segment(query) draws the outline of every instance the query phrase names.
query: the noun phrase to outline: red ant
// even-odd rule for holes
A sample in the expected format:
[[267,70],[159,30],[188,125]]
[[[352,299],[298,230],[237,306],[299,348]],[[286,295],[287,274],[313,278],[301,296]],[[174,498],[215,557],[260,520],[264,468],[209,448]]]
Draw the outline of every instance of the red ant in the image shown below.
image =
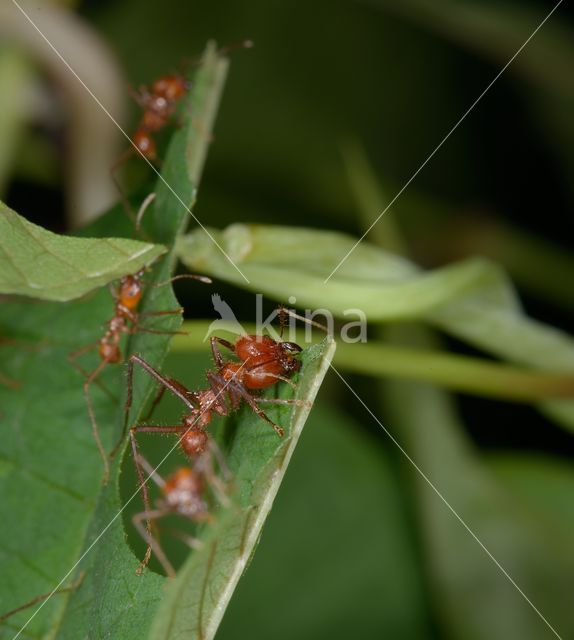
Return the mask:
[[[173,121],[179,101],[185,96],[191,87],[191,82],[178,72],[162,76],[153,82],[150,86],[142,85],[136,90],[130,87],[129,91],[134,100],[143,110],[140,120],[131,140],[132,145],[118,160],[111,169],[112,176],[120,193],[124,206],[133,219],[133,214],[128,200],[121,186],[115,176],[116,172],[128,159],[132,154],[137,153],[150,163],[156,164],[158,160],[157,155],[157,147],[154,134],[162,130]],[[250,39],[224,47],[218,51],[219,55],[224,55],[236,48],[250,48],[254,45]]]
[[[158,316],[179,314],[184,310],[180,308],[174,310],[138,313],[137,309],[143,295],[143,289],[142,278],[146,269],[142,269],[135,274],[122,277],[114,294],[115,299],[114,314],[108,322],[107,328],[101,339],[70,354],[69,360],[86,378],[83,387],[84,394],[92,427],[92,433],[104,465],[104,484],[108,482],[109,474],[108,456],[105,451],[100,437],[94,410],[89,390],[91,385],[108,364],[116,364],[122,362],[122,354],[120,346],[121,336],[126,333],[131,334],[136,332],[169,335],[181,333],[156,330],[139,326],[139,319],[143,316]],[[95,348],[99,351],[100,363],[90,374],[86,373],[75,361],[78,356]],[[210,278],[189,274],[182,276],[176,276],[165,282],[159,283],[154,286],[162,286],[183,277],[199,280],[205,283],[211,283]]]
[[[142,455],[137,456],[138,465],[143,468],[162,491],[162,498],[156,501],[156,506],[152,510],[147,503],[143,511],[134,515],[132,519],[134,525],[147,544],[146,553],[136,572],[139,576],[148,564],[152,550],[168,576],[175,577],[175,571],[157,540],[150,531],[150,521],[155,521],[172,514],[178,514],[196,523],[213,522],[213,517],[209,512],[205,496],[207,484],[213,489],[220,503],[225,505],[229,503],[223,486],[213,471],[209,456],[204,455],[199,457],[193,467],[181,467],[164,480]],[[176,534],[192,548],[200,548],[201,542],[192,536]]]
[[138,152],[152,162],[156,162],[157,158],[156,144],[152,134],[166,127],[174,116],[178,101],[187,93],[191,85],[189,81],[179,74],[172,74],[161,77],[149,87],[142,85],[138,91],[131,90],[132,95],[137,103],[142,107],[143,111],[142,117],[134,135],[132,141]]
[[[191,87],[191,83],[183,75],[177,73],[165,75],[154,81],[150,87],[142,84],[137,92],[130,88],[130,93],[139,106],[144,110],[138,126],[132,140],[134,146],[139,153],[151,162],[157,162],[157,148],[152,134],[159,131],[169,124],[175,113],[178,102],[184,97]],[[250,48],[254,45],[250,39],[224,47],[218,51],[219,55],[225,55],[234,49],[241,48]]]
[[[284,429],[272,421],[260,407],[260,403],[300,405],[302,401],[291,399],[265,398],[254,396],[249,390],[260,390],[271,386],[280,380],[293,384],[287,377],[300,370],[301,362],[294,357],[303,350],[296,343],[278,342],[269,337],[257,336],[241,336],[235,346],[217,337],[211,339],[212,352],[216,366],[216,371],[208,371],[206,375],[209,385],[206,390],[192,391],[179,382],[160,373],[138,355],[132,355],[128,362],[128,386],[125,410],[124,432],[126,431],[133,397],[133,379],[134,365],[138,364],[162,386],[152,405],[152,411],[167,390],[182,401],[189,411],[182,419],[180,425],[160,426],[139,423],[129,429],[133,458],[143,499],[145,512],[149,512],[149,496],[145,478],[141,467],[137,439],[137,433],[176,434],[179,439],[178,443],[186,456],[192,460],[204,455],[209,445],[216,454],[218,450],[207,434],[206,427],[211,423],[214,413],[223,417],[238,409],[243,399],[260,418],[270,424],[281,438],[284,434]],[[217,347],[218,342],[239,354],[243,363],[225,362]],[[148,525],[147,535],[151,536]]]

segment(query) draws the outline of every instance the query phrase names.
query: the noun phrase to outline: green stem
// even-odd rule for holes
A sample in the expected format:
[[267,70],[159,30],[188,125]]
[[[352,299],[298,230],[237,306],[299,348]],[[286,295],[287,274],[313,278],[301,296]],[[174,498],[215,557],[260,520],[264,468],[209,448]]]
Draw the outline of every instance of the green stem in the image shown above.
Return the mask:
[[[574,375],[538,372],[467,356],[453,355],[435,351],[398,347],[379,342],[359,343],[345,343],[339,341],[334,360],[334,365],[351,372],[378,377],[388,377],[429,382],[452,390],[480,396],[491,397],[517,402],[534,403],[547,398],[574,397]],[[205,339],[211,323],[207,321],[185,321],[182,330],[190,335],[173,337],[172,350],[179,352],[209,351],[209,339]],[[243,324],[246,332],[255,333],[255,325]],[[304,330],[300,330],[295,339],[303,344]],[[318,333],[311,338],[313,343],[319,342],[323,337]]]

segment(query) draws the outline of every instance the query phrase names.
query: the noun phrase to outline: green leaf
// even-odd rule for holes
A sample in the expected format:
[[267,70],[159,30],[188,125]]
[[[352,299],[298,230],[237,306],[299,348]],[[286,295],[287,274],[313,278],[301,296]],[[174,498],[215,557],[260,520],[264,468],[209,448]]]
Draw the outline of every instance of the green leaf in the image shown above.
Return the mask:
[[55,234],[26,220],[0,202],[0,293],[30,296],[44,300],[69,301],[82,296],[125,275],[130,274],[150,265],[167,250],[164,246],[120,238],[79,238]]
[[[574,632],[569,594],[574,587],[574,537],[560,534],[535,510],[527,508],[492,474],[466,439],[452,402],[446,394],[423,384],[387,382],[385,386],[385,408],[395,436],[436,490],[411,466],[418,507],[418,516],[430,581],[440,617],[449,637],[467,640],[473,638],[541,640],[553,636],[553,632],[475,539],[473,533],[552,626],[559,637],[570,637]],[[426,335],[402,331],[401,342],[427,343]]]
[[[219,513],[217,523],[204,531],[202,548],[192,554],[168,589],[153,624],[150,639],[162,639],[195,638],[205,640],[213,638],[239,579],[248,566],[293,452],[335,349],[335,344],[326,340],[323,344],[311,347],[303,353],[303,364],[295,397],[308,404],[303,407],[296,407],[293,412],[285,407],[268,413],[283,425],[291,424],[284,440],[279,441],[272,429],[262,427],[260,419],[250,411],[244,412],[238,421],[237,432],[228,455],[228,463],[233,473],[236,489],[232,497],[232,505]],[[289,397],[287,384],[281,397]]]
[[[0,385],[0,413],[3,435],[0,441],[0,490],[4,497],[1,503],[0,559],[3,569],[0,591],[1,611],[8,611],[56,587],[61,580],[65,587],[83,570],[86,576],[78,590],[50,598],[31,621],[23,636],[59,638],[104,637],[132,638],[146,636],[163,591],[165,579],[151,572],[139,578],[134,574],[138,561],[127,544],[120,514],[122,507],[118,491],[120,460],[116,457],[108,487],[101,487],[102,467],[91,433],[82,387],[84,379],[68,362],[70,352],[101,338],[103,325],[111,317],[113,305],[109,290],[103,289],[93,295],[70,304],[6,302],[0,307],[1,334],[15,340],[2,346],[2,372],[21,384],[16,392]],[[198,185],[189,178],[198,178],[201,166],[187,167],[187,154],[203,156],[211,134],[204,123],[211,122],[226,70],[226,62],[210,45],[194,79],[194,87],[186,102],[186,124],[175,133],[164,163],[163,175],[179,198],[161,180],[156,186],[156,205],[144,221],[148,235],[171,246],[177,233],[186,225]],[[99,428],[106,449],[111,449],[120,432],[123,411],[124,367],[110,365],[102,372],[101,381],[119,396],[114,399],[94,385],[90,388]],[[140,311],[174,310],[178,305],[169,286],[153,288],[153,283],[169,279],[173,258],[159,262],[146,278],[146,291]],[[154,366],[160,367],[169,345],[169,336],[139,333],[132,336],[124,349],[125,357],[137,351]],[[36,607],[14,616],[0,626],[0,638],[10,638],[37,611]],[[142,325],[168,331],[177,330],[181,318],[165,315],[160,320],[142,319]],[[137,379],[134,410],[139,411],[153,387],[150,380]],[[105,217],[105,233],[122,227],[124,215],[117,211]],[[92,352],[79,361],[88,372],[94,370],[99,360]]]
[[[233,225],[222,232],[212,232],[250,281],[247,286],[233,268],[196,231],[180,239],[175,250],[189,269],[198,269],[284,302],[310,308],[326,308],[340,318],[356,317],[356,309],[362,311],[370,321],[387,322],[420,320],[427,322],[487,352],[514,363],[557,373],[574,372],[574,342],[569,335],[528,317],[522,310],[514,290],[505,273],[495,264],[482,259],[470,259],[425,273],[406,259],[378,248],[364,241],[357,245],[354,238],[340,233],[301,228],[255,225]],[[544,403],[543,410],[574,431],[574,404],[569,399]],[[347,258],[329,279],[330,275],[347,253]]]

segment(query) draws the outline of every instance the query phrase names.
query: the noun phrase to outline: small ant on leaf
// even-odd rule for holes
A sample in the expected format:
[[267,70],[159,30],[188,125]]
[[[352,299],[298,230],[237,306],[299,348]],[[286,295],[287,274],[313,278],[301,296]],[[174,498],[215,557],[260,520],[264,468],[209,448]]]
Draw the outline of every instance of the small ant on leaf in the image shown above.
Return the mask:
[[[214,518],[210,513],[206,498],[207,488],[210,487],[220,503],[226,506],[229,504],[223,485],[212,469],[211,458],[207,453],[198,457],[193,467],[181,467],[164,480],[144,457],[139,453],[137,460],[138,466],[146,471],[162,492],[162,497],[156,501],[155,508],[151,510],[148,502],[142,512],[135,514],[132,519],[134,525],[147,544],[146,553],[136,572],[140,576],[148,563],[153,551],[169,577],[175,577],[175,570],[169,561],[158,540],[151,532],[150,522],[155,522],[169,515],[177,514],[197,523],[213,522]],[[201,542],[192,536],[175,533],[194,550],[201,546]]]
[[[147,312],[138,312],[138,308],[142,298],[144,290],[142,279],[145,273],[145,268],[134,274],[125,276],[121,278],[116,290],[112,293],[115,299],[114,314],[108,322],[103,336],[96,342],[78,349],[69,355],[69,359],[72,365],[86,377],[83,388],[94,438],[104,465],[104,485],[109,480],[109,462],[100,437],[90,392],[90,388],[107,365],[120,363],[123,359],[120,345],[122,334],[132,334],[137,332],[164,335],[170,335],[181,334],[181,332],[172,332],[140,326],[139,322],[142,317],[152,317],[182,314],[183,308],[171,310]],[[87,373],[75,360],[80,356],[96,347],[101,361],[91,373]],[[155,283],[155,287],[163,286],[181,278],[190,278],[206,283],[212,282],[209,278],[191,274],[172,277],[167,282]]]
[[[129,93],[142,110],[142,114],[136,129],[131,139],[132,145],[125,151],[111,168],[111,175],[120,194],[125,210],[132,219],[134,218],[131,206],[122,186],[116,176],[117,171],[132,155],[139,155],[153,165],[158,165],[157,145],[154,135],[172,123],[179,124],[176,114],[178,104],[191,88],[192,84],[182,73],[171,73],[160,77],[149,85],[141,85],[137,90],[129,86]],[[253,42],[249,39],[220,48],[217,55],[223,56],[235,49],[248,49],[253,47]],[[199,60],[191,63],[197,66]],[[136,230],[140,230],[137,223]]]

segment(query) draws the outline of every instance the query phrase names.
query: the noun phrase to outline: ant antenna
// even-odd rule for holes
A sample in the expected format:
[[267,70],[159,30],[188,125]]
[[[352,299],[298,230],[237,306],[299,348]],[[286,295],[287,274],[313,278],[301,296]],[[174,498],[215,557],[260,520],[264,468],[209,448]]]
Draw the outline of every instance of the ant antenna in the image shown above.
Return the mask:
[[148,475],[159,487],[163,489],[166,484],[164,480],[157,472],[157,470],[141,455],[139,453],[137,459],[139,463],[144,469],[148,474]]
[[307,324],[309,324],[323,331],[328,335],[332,336],[332,334],[327,327],[317,322],[296,313],[294,311],[283,306],[281,306],[281,313],[288,315],[296,319],[298,319]]
[[278,318],[280,326],[280,338],[283,340],[284,330],[288,322],[287,317],[289,315],[286,308],[283,304],[280,304],[278,308]]
[[140,206],[135,219],[135,228],[139,233],[142,219],[144,215],[150,204],[154,201],[156,197],[156,193],[152,192],[146,197]]
[[254,47],[254,42],[250,39],[246,39],[246,40],[235,42],[225,46],[219,49],[218,52],[221,55],[226,55],[231,52],[235,50],[244,49],[250,49]]
[[193,274],[180,274],[173,277],[165,281],[158,283],[154,284],[154,287],[164,286],[173,282],[177,280],[186,279],[192,279],[201,282],[205,284],[212,284],[213,282],[209,277]]

